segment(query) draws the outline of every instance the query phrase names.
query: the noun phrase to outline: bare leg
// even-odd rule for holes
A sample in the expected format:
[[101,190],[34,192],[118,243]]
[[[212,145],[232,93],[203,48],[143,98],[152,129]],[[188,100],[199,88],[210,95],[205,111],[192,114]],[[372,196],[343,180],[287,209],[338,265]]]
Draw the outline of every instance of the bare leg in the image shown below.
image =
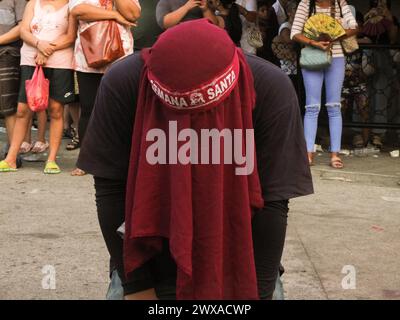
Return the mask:
[[27,104],[19,103],[18,106],[18,110],[16,115],[16,119],[12,137],[11,144],[8,154],[5,160],[12,168],[16,168],[16,161],[19,150],[22,143],[25,137],[30,122],[32,118],[32,111],[28,108]]
[[158,300],[154,288],[152,289],[150,289],[125,296],[124,299],[127,300]]
[[50,145],[49,150],[48,161],[56,161],[56,157],[60,146],[63,132],[63,105],[60,103],[50,98],[49,110],[50,114],[50,137],[49,141]]
[[45,143],[46,140],[45,137],[47,122],[47,115],[46,111],[42,111],[37,113],[38,125],[37,141],[39,141]]
[[8,116],[5,117],[5,124],[7,132],[8,141],[11,145],[11,142],[15,125],[16,119],[16,114]]
[[70,109],[69,105],[65,105],[64,108],[64,122],[63,120],[64,125],[64,127],[63,125],[64,130],[68,130],[70,128],[69,123],[69,109]]
[[80,104],[78,103],[73,103],[69,105],[69,113],[71,117],[73,122],[72,124],[73,128],[77,129],[78,127],[80,115]]
[[32,142],[31,139],[32,139],[31,136],[32,126],[33,112],[32,115],[30,119],[29,124],[28,124],[25,136],[23,140],[25,142],[31,143]]

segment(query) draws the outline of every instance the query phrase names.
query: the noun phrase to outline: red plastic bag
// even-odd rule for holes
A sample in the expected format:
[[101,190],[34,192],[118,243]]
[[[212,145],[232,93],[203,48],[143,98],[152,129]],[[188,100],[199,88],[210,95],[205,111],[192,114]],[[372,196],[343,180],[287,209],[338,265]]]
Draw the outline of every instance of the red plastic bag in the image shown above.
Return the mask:
[[42,66],[37,66],[31,80],[26,80],[25,86],[26,88],[26,93],[28,105],[31,110],[35,112],[46,110],[48,106],[49,98],[49,80],[45,78],[44,72],[43,71]]

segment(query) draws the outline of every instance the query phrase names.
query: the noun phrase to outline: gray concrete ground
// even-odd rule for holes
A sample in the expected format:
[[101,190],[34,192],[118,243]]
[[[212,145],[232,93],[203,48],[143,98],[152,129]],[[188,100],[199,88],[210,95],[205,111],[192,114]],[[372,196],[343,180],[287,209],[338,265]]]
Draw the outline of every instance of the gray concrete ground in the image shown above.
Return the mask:
[[[287,299],[400,299],[400,186],[396,184],[400,177],[400,159],[381,155],[377,158],[345,157],[346,168],[342,171],[333,170],[326,166],[328,159],[326,153],[317,158],[317,164],[313,169],[316,195],[292,200],[287,239],[283,261],[287,272],[283,277]],[[43,163],[25,163],[20,172],[0,175],[0,299],[104,299],[108,283],[108,257],[97,222],[92,181],[91,177],[74,178],[68,174],[73,168],[77,152],[61,151],[59,162],[64,172],[56,176],[46,176],[42,174]],[[56,279],[55,290],[43,289],[43,279]],[[5,139],[5,135],[0,133],[0,148]]]

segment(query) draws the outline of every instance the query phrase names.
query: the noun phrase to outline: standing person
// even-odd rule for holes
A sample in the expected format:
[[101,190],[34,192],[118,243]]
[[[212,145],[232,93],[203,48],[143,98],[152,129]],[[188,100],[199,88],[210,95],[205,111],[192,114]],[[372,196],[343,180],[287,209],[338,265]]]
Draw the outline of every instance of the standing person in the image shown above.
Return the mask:
[[197,19],[206,18],[216,25],[219,25],[219,21],[215,15],[213,10],[209,6],[207,0],[160,0],[157,6],[156,11],[156,18],[159,25],[162,29],[167,29],[177,25],[182,22]]
[[248,42],[250,30],[257,22],[257,0],[236,0],[236,4],[238,5],[241,21],[242,19],[242,32],[241,47],[245,53],[256,54],[256,48],[252,47]]
[[[75,45],[74,58],[74,66],[77,74],[80,96],[80,103],[81,109],[78,132],[80,143],[84,140],[86,130],[93,108],[98,88],[104,73],[107,68],[101,68],[97,69],[89,67],[83,51],[79,33],[81,33],[98,22],[105,20],[115,20],[118,24],[125,55],[132,54],[134,45],[132,35],[130,29],[140,16],[140,5],[138,0],[70,0],[70,7],[71,13],[79,22],[78,34]],[[72,171],[71,175],[76,176],[82,176],[86,174],[83,170],[77,168]],[[107,10],[107,5],[112,5],[115,10]]]
[[209,0],[208,3],[209,6],[213,11],[218,13],[217,18],[222,19],[219,25],[227,31],[230,37],[237,47],[241,46],[242,33],[243,33],[241,17],[240,16],[239,6],[235,2],[235,0]]
[[279,28],[278,36],[274,38],[272,46],[273,50],[275,56],[280,59],[280,66],[283,72],[287,74],[291,80],[297,92],[300,93],[301,87],[299,84],[300,80],[298,77],[298,66],[297,61],[298,57],[297,50],[297,45],[295,41],[290,38],[290,35],[297,7],[297,3],[294,1],[288,1],[286,4],[286,11],[288,18],[288,20],[282,23]]
[[[367,86],[368,80],[366,75],[363,71],[363,65],[365,66],[367,60],[365,54],[362,49],[360,49],[347,56],[345,70],[345,78],[343,86],[342,98],[342,110],[344,115],[352,114],[352,121],[357,122],[368,123],[370,119],[369,111],[370,111],[369,105],[368,88]],[[353,136],[352,143],[355,148],[362,148],[368,145],[370,134],[370,128],[364,128],[361,130],[355,129],[357,133]],[[362,29],[364,21],[363,15],[352,6],[349,6],[353,14],[356,18],[359,27]],[[372,42],[360,32],[357,37],[358,44],[369,44]]]
[[[189,256],[185,250],[193,246],[193,276],[197,277],[195,290],[188,293],[195,298],[225,298],[234,297],[271,299],[278,273],[285,237],[289,199],[310,194],[313,190],[297,97],[289,79],[275,67],[254,55],[243,55],[225,33],[206,21],[190,21],[164,32],[150,51],[132,55],[112,66],[102,81],[93,114],[78,162],[79,166],[94,176],[99,221],[107,247],[123,284],[125,295],[130,299],[169,299],[182,297],[182,291],[177,291],[176,282],[186,278],[177,278],[177,273],[184,276],[176,263]],[[248,214],[250,194],[252,202],[259,197],[245,188],[232,199],[232,193],[242,188],[243,177],[233,177],[229,169],[232,164],[157,164],[147,171],[138,170],[146,176],[135,179],[128,171],[135,172],[139,155],[146,162],[143,150],[137,150],[139,141],[148,146],[148,141],[142,141],[147,133],[140,128],[167,132],[168,120],[176,120],[180,129],[218,129],[247,126],[252,118],[253,123],[258,173],[264,205],[253,216],[250,227]],[[128,222],[133,204],[147,216],[148,225],[153,227],[159,216],[165,239],[160,247],[159,239],[143,253],[152,255],[162,248],[160,252],[136,269],[131,264],[133,256],[129,232],[140,232],[140,226],[133,230]],[[212,85],[217,85],[219,76],[225,70],[234,71],[234,82],[222,81],[227,87],[215,97]],[[159,88],[167,88],[176,93],[185,92],[181,100],[169,99],[162,100]],[[116,231],[125,219],[126,210],[127,223],[125,261],[123,257],[123,242]],[[255,285],[254,268],[247,268],[242,279],[234,270],[243,273],[242,267],[255,259],[258,293]],[[196,105],[199,109],[177,109],[167,102],[180,101],[183,105]],[[181,218],[168,225],[168,215],[184,213]],[[247,249],[249,238],[253,238],[254,258]],[[243,223],[237,221],[237,206],[247,203],[238,214]],[[243,283],[243,279],[248,280],[245,291],[236,291]],[[184,240],[193,230],[197,230],[192,241]],[[150,80],[160,82],[165,85],[149,86]],[[182,255],[173,255],[178,261],[172,258],[171,253],[181,250]],[[229,253],[237,255],[235,260],[228,260]],[[138,186],[134,195],[131,190],[136,181]],[[222,238],[221,225],[226,233],[225,242]],[[227,236],[234,230],[238,232],[236,237]],[[210,84],[209,96],[203,84]],[[193,219],[194,225],[186,225],[187,219]],[[227,250],[219,256],[220,245]],[[222,269],[219,263],[222,258],[226,263]],[[177,55],[181,58],[179,64],[174,63]],[[213,281],[222,276],[227,281]],[[115,112],[109,113],[110,102]],[[144,198],[135,193],[143,191]],[[204,262],[205,269],[197,269]],[[115,154],[119,155],[119,161],[115,161]],[[251,191],[258,191],[255,184]],[[194,95],[187,93],[189,87]],[[179,174],[180,178],[167,172]],[[188,175],[193,172],[193,181]],[[151,182],[152,177],[160,180]],[[211,289],[203,291],[206,285]],[[186,205],[177,210],[182,203]],[[151,210],[154,204],[157,210]],[[203,90],[196,90],[200,85]]]
[[257,49],[257,56],[258,56],[280,67],[280,62],[275,55],[272,50],[272,46],[273,40],[278,34],[279,30],[279,26],[275,11],[272,7],[272,0],[261,0],[257,2],[258,10],[258,21],[260,29],[262,33],[263,39],[263,46]]
[[1,83],[0,88],[0,115],[4,116],[8,143],[4,149],[5,154],[7,153],[12,137],[16,119],[20,74],[20,23],[22,19],[26,3],[26,0],[4,0],[0,2],[0,79]]
[[[371,120],[376,123],[388,123],[388,110],[391,104],[390,97],[394,96],[396,89],[392,87],[393,80],[396,76],[394,69],[392,56],[389,49],[385,48],[381,48],[378,50],[371,50],[369,54],[369,58],[376,72],[371,76],[370,97]],[[391,0],[370,0],[370,7],[365,17],[363,32],[374,44],[387,45],[395,44],[397,40],[399,27],[399,23],[397,19],[391,11]],[[386,129],[372,129],[372,133],[371,142],[375,147],[382,148],[386,132]],[[378,18],[383,18],[376,24],[380,25],[379,32],[369,32],[376,29],[374,21]]]
[[73,45],[76,35],[76,21],[69,13],[68,6],[68,0],[32,0],[27,4],[21,27],[21,37],[24,43],[21,49],[21,85],[19,95],[19,102],[16,122],[10,149],[6,159],[0,163],[0,171],[7,172],[16,171],[16,162],[17,156],[32,117],[32,112],[27,104],[25,81],[31,79],[37,65],[42,65],[46,77],[50,83],[49,111],[50,115],[50,148],[47,161],[44,170],[44,174],[56,174],[61,172],[56,160],[57,153],[61,142],[63,131],[63,105],[74,100],[73,75],[72,65],[73,53]]
[[158,25],[156,17],[156,11],[157,5],[160,0],[146,0],[141,2],[141,13],[140,18],[137,26],[132,28],[133,38],[135,39],[134,44],[135,50],[139,50],[150,47],[154,44],[158,37],[164,30]]
[[290,0],[276,0],[274,4],[273,3],[273,7],[275,11],[279,25],[281,25],[289,19],[289,16],[287,8],[286,10],[287,5]]
[[302,34],[304,26],[308,18],[313,15],[319,13],[325,14],[330,16],[332,8],[334,10],[336,19],[347,21],[349,29],[346,30],[346,38],[357,34],[357,23],[348,6],[346,0],[302,0],[299,5],[296,13],[291,33],[291,38],[304,45],[311,46],[321,50],[327,51],[332,49],[332,64],[324,70],[314,71],[307,70],[303,68],[302,71],[306,93],[306,109],[304,121],[304,128],[310,165],[313,165],[314,148],[318,124],[318,117],[321,106],[322,85],[325,81],[326,95],[326,106],[328,111],[331,146],[330,145],[331,156],[330,165],[336,169],[342,169],[344,165],[338,154],[341,148],[342,128],[341,101],[341,95],[345,72],[345,59],[342,47],[339,41],[332,42],[311,40]]

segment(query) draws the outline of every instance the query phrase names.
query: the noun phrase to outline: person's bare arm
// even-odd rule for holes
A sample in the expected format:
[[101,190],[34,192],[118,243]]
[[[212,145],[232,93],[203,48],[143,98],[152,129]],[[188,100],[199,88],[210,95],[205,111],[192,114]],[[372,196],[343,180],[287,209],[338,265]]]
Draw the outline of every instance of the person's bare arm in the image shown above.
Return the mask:
[[358,35],[359,31],[358,27],[357,29],[348,29],[344,30],[346,31],[346,37],[350,37]]
[[248,21],[253,23],[256,22],[257,18],[257,12],[255,11],[249,11],[245,8],[241,6],[236,4],[238,6],[240,14]]
[[165,29],[171,28],[172,27],[180,23],[181,21],[192,8],[198,7],[202,5],[202,1],[200,0],[188,0],[185,4],[176,10],[165,15],[163,19],[163,24]]
[[87,4],[80,4],[71,9],[71,14],[75,19],[89,22],[107,20],[114,20],[119,23],[126,26],[133,26],[134,24],[122,16],[118,11],[110,10],[106,10],[106,9]]
[[6,45],[14,42],[20,39],[20,27],[21,21],[19,24],[6,33],[0,36],[0,45]]
[[54,46],[47,41],[37,39],[32,33],[30,28],[30,24],[32,20],[34,15],[34,11],[35,1],[31,0],[27,4],[25,9],[23,18],[20,24],[20,36],[23,41],[27,44],[38,49],[44,56],[48,57],[53,54],[55,50]]
[[139,18],[141,13],[141,9],[140,8],[135,2],[136,1],[128,0],[115,0],[116,7],[119,13],[127,20],[131,22],[136,22]]
[[308,38],[301,34],[295,34],[293,38],[295,41],[304,45],[312,46],[321,50],[326,51],[331,47],[331,43],[326,41],[318,41],[312,40]]
[[55,50],[60,50],[65,49],[72,46],[75,42],[77,35],[78,24],[76,19],[70,14],[69,16],[68,27],[67,33],[58,38],[57,41],[51,42],[52,46],[53,44],[55,48]]

